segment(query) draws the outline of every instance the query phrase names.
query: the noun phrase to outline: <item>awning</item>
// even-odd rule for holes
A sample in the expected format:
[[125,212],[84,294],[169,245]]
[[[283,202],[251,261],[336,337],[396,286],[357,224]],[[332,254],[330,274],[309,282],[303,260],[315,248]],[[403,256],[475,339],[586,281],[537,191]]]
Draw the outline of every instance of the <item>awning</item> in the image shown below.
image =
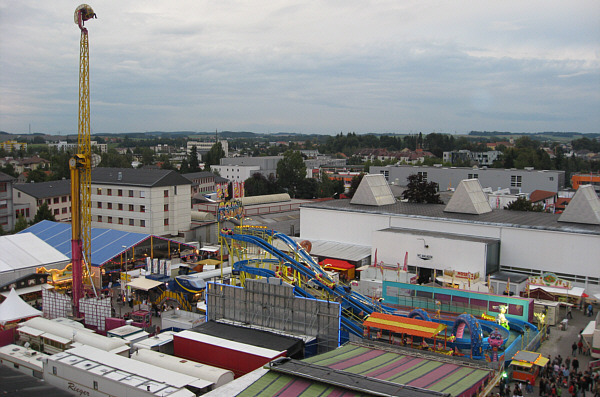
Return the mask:
[[416,319],[374,312],[372,313],[368,319],[363,322],[363,327],[373,327],[373,328],[389,330],[396,333],[406,334],[414,336],[418,336],[428,338],[432,338],[448,327],[444,324]]
[[521,361],[514,360],[509,364],[512,365],[519,366],[527,368],[531,368],[533,365],[532,363]]
[[530,290],[537,289],[541,289],[549,293],[556,295],[580,297],[585,293],[585,289],[581,287],[574,287],[570,289],[553,287],[538,285],[530,285]]
[[200,251],[211,252],[211,253],[218,252],[220,248],[217,246],[205,246],[201,248],[200,247]]
[[214,259],[205,259],[194,263],[194,265],[217,265],[222,263],[222,261]]
[[145,278],[140,277],[140,278],[133,279],[132,281],[126,284],[128,286],[134,289],[138,289],[142,290],[147,291],[164,283],[162,282],[161,282]]
[[535,365],[537,365],[541,367],[545,367],[549,360],[549,359],[545,357],[541,357],[536,361]]
[[[23,295],[34,292],[40,291],[43,289],[52,289],[55,287],[54,286],[47,284],[38,284],[40,285],[36,285],[19,289],[15,289],[15,292],[19,295]],[[0,294],[6,297],[10,294],[10,291],[5,291]]]
[[346,270],[355,268],[355,266],[351,264],[346,261],[334,259],[327,258],[320,262],[321,266],[325,268],[331,268],[337,270]]

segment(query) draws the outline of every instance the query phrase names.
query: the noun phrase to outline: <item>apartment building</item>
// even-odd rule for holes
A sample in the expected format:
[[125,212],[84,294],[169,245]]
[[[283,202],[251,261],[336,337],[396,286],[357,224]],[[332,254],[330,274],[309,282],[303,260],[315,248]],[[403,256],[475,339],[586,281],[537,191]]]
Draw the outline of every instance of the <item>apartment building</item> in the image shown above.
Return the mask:
[[176,172],[171,170],[148,169],[110,168],[97,168],[92,171],[92,184],[91,201],[92,227],[107,228],[126,231],[164,236],[168,235],[175,236],[180,232],[189,230],[191,222],[191,181]]

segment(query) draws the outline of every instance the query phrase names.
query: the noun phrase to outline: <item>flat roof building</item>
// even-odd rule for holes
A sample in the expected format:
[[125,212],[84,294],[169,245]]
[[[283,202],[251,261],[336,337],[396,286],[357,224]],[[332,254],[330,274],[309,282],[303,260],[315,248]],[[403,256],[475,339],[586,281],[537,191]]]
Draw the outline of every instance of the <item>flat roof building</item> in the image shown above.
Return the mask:
[[565,172],[557,170],[509,169],[469,167],[413,166],[397,165],[395,166],[371,166],[369,172],[373,174],[383,174],[389,183],[405,186],[409,175],[416,174],[421,174],[426,182],[435,182],[441,191],[456,188],[462,179],[479,179],[482,188],[490,187],[492,190],[510,188],[513,193],[530,193],[536,190],[543,190],[557,192],[565,187]]

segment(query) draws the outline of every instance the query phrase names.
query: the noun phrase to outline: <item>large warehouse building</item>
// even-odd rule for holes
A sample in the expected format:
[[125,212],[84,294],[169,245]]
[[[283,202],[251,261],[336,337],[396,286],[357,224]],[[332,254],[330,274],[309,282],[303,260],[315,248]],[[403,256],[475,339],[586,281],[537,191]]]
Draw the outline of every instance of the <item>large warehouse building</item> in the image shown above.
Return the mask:
[[503,271],[538,276],[546,272],[551,272],[577,286],[585,287],[587,294],[600,292],[600,274],[597,269],[600,256],[600,200],[591,189],[580,188],[565,212],[560,214],[491,210],[477,180],[463,181],[469,183],[459,186],[448,204],[415,204],[396,201],[382,175],[367,175],[352,200],[334,200],[302,204],[300,211],[302,240],[333,240],[337,242],[371,247],[372,256],[389,266],[398,266],[406,261],[410,270],[437,271],[452,270],[460,272],[479,273],[481,278],[498,271]]

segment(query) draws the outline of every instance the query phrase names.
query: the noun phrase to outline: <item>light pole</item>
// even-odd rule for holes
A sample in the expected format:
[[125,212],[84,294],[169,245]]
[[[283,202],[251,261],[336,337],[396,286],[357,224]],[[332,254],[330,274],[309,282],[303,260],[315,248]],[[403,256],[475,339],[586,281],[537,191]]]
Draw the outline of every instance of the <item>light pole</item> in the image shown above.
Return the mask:
[[121,247],[125,249],[124,254],[125,252],[125,278],[121,284],[123,286],[124,290],[124,294],[126,302],[128,303],[129,299],[129,293],[126,285],[128,280],[128,272],[127,253],[127,249],[128,247],[124,245]]

